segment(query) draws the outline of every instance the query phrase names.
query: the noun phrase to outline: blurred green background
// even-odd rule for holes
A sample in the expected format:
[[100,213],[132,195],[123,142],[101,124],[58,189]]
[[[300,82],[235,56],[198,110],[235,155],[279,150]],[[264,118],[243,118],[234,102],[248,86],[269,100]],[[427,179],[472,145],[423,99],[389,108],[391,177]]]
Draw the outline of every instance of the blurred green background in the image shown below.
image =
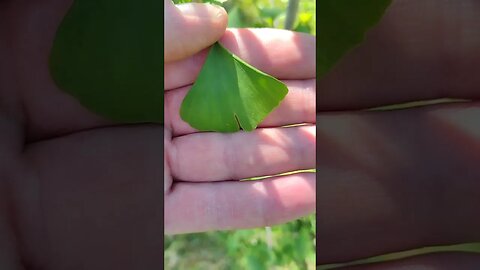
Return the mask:
[[283,225],[264,228],[245,230],[227,231],[165,236],[164,249],[165,269],[188,269],[195,270],[206,269],[210,270],[223,269],[240,269],[257,270],[269,269],[294,270],[315,269],[315,214]]
[[190,2],[211,3],[223,6],[227,11],[229,15],[229,27],[237,28],[250,27],[260,27],[279,28],[308,33],[315,35],[316,31],[315,26],[315,19],[316,14],[315,9],[316,1],[312,0],[174,0],[173,2],[177,4]]
[[[285,224],[271,227],[243,230],[212,232],[169,236],[165,236],[164,247],[165,270],[185,269],[196,270],[238,269],[259,270],[306,270],[315,269],[315,214]],[[298,0],[290,1],[290,7],[288,0],[203,0],[199,1],[191,0],[174,0],[174,3],[205,2],[222,5],[229,14],[229,27],[265,27],[286,29],[315,35],[315,0]]]

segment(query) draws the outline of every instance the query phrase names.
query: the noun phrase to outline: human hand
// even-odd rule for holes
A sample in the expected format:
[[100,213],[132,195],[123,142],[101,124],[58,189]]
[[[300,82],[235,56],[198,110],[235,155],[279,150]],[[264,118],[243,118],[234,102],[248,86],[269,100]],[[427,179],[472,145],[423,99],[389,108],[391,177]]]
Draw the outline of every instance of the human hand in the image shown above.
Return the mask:
[[[13,269],[25,267],[36,269],[158,269],[162,267],[159,253],[163,246],[162,202],[159,195],[163,187],[161,165],[163,126],[147,124],[125,125],[115,123],[94,114],[79,104],[77,100],[56,87],[51,78],[48,68],[48,58],[56,29],[73,1],[53,0],[39,2],[33,1],[0,3],[0,142],[0,269]],[[292,198],[284,213],[292,217],[313,210],[313,174],[286,178],[281,183],[290,184],[295,178],[300,183],[291,185],[304,193],[301,199]],[[289,139],[296,136],[309,139],[298,151],[296,158],[309,154],[302,153],[304,145],[313,146],[313,131],[298,128],[287,131],[264,131],[266,135],[286,135],[282,137],[271,137],[262,151],[278,150],[270,139]],[[307,74],[300,68],[292,73],[296,79],[314,78],[313,58],[307,61]],[[282,75],[281,64],[299,67],[297,62],[308,58],[294,53],[288,62],[276,62],[276,74]],[[205,47],[216,38],[203,30],[189,36],[193,40],[210,39],[197,45]],[[299,90],[304,89],[305,96],[314,96],[311,79],[297,83]],[[198,69],[200,65],[189,65],[189,60],[184,60],[183,73],[192,76],[195,72],[186,72],[189,68]],[[266,69],[273,68],[269,60],[276,57],[268,53],[262,62]],[[313,48],[312,40],[300,38],[296,44]],[[276,187],[280,181],[276,180],[252,187]],[[175,194],[183,194],[174,190],[169,193],[166,203],[173,202]],[[310,105],[296,115],[312,113],[313,100]],[[279,194],[274,194],[271,206],[280,201]],[[194,53],[196,49],[186,48],[179,53]],[[181,130],[173,128],[174,136]],[[297,96],[300,104],[305,99]],[[193,18],[191,23],[201,23]],[[190,59],[201,59],[202,55]]]
[[[229,134],[197,132],[180,118],[179,113],[181,102],[197,76],[206,57],[207,49],[195,55],[184,52],[189,51],[194,52],[199,50],[181,48],[184,53],[176,51],[176,44],[183,44],[183,35],[166,40],[165,91],[165,233],[170,234],[225,229],[249,228],[270,225],[288,221],[312,213],[315,209],[315,173],[305,173],[294,175],[277,177],[259,182],[239,182],[240,179],[257,176],[277,174],[295,170],[315,168],[315,38],[308,35],[269,29],[242,29],[240,30],[227,30],[220,41],[226,48],[260,69],[278,78],[283,79],[289,88],[290,92],[280,106],[253,132],[241,132]],[[197,47],[202,49],[216,41],[215,35],[211,34],[209,42]],[[308,122],[308,126],[284,128],[280,126]],[[166,38],[169,33],[183,33],[177,29],[166,29]],[[167,53],[168,48],[173,48],[170,53],[175,56],[182,55],[185,57],[170,57]]]
[[[480,241],[480,217],[479,213],[480,197],[480,147],[479,127],[480,119],[480,78],[477,73],[480,65],[480,4],[475,0],[453,1],[406,1],[394,1],[379,25],[369,33],[364,43],[344,58],[334,70],[319,82],[317,110],[317,128],[318,144],[317,161],[318,193],[317,199],[318,213],[317,231],[319,264],[347,261],[426,246]],[[362,269],[474,269],[480,264],[478,254],[436,254],[395,262],[355,268]],[[438,98],[458,98],[472,100],[467,103],[446,104],[405,110],[378,112],[357,111],[363,109],[417,100],[428,100]]]

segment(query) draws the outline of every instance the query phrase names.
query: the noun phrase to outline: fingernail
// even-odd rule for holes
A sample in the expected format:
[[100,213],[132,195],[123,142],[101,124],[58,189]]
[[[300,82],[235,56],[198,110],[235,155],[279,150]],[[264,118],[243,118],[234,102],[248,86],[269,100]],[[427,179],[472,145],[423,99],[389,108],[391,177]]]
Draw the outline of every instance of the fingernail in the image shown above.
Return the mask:
[[201,18],[205,18],[215,20],[224,16],[225,16],[226,12],[224,8],[220,6],[216,5],[209,4],[189,3],[185,4],[181,4],[177,5],[178,8],[182,13],[183,14],[187,16],[193,16]]

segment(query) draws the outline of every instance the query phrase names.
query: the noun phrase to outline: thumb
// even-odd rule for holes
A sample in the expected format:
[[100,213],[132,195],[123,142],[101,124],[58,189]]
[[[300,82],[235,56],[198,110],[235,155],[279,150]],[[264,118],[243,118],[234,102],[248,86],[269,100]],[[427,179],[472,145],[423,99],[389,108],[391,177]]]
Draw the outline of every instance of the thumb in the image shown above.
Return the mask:
[[189,3],[189,4],[174,5],[171,0],[165,0],[164,42],[164,61],[169,62],[182,59],[192,55],[213,44],[222,36],[226,29],[227,23],[227,13],[222,7],[214,5],[206,4]]

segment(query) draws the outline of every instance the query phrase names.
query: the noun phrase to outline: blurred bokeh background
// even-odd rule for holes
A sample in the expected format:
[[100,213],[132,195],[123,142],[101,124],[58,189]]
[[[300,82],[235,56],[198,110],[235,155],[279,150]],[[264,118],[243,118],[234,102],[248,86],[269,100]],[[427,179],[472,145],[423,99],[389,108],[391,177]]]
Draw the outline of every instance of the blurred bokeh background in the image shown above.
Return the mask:
[[315,214],[283,225],[264,228],[245,230],[228,231],[201,233],[170,236],[165,236],[164,249],[165,269],[190,269],[194,270],[205,269],[211,270],[222,269],[239,269],[258,270],[267,269],[296,270],[315,269]]
[[[265,269],[274,270],[306,270],[315,269],[315,214],[285,224],[271,227],[243,230],[211,232],[169,236],[165,236],[164,247],[165,270],[172,270],[183,269],[194,270],[206,269],[210,270],[225,269],[234,270],[238,269],[261,270]],[[229,27],[265,27],[287,29],[316,35],[315,22],[315,0],[179,0],[174,0],[175,4],[192,2],[209,3],[221,5],[229,12]]]
[[315,35],[316,31],[315,26],[315,9],[316,1],[312,0],[174,0],[173,2],[177,4],[192,2],[217,4],[223,6],[227,11],[229,15],[229,27],[237,28],[250,27],[260,27],[279,28],[308,33]]

